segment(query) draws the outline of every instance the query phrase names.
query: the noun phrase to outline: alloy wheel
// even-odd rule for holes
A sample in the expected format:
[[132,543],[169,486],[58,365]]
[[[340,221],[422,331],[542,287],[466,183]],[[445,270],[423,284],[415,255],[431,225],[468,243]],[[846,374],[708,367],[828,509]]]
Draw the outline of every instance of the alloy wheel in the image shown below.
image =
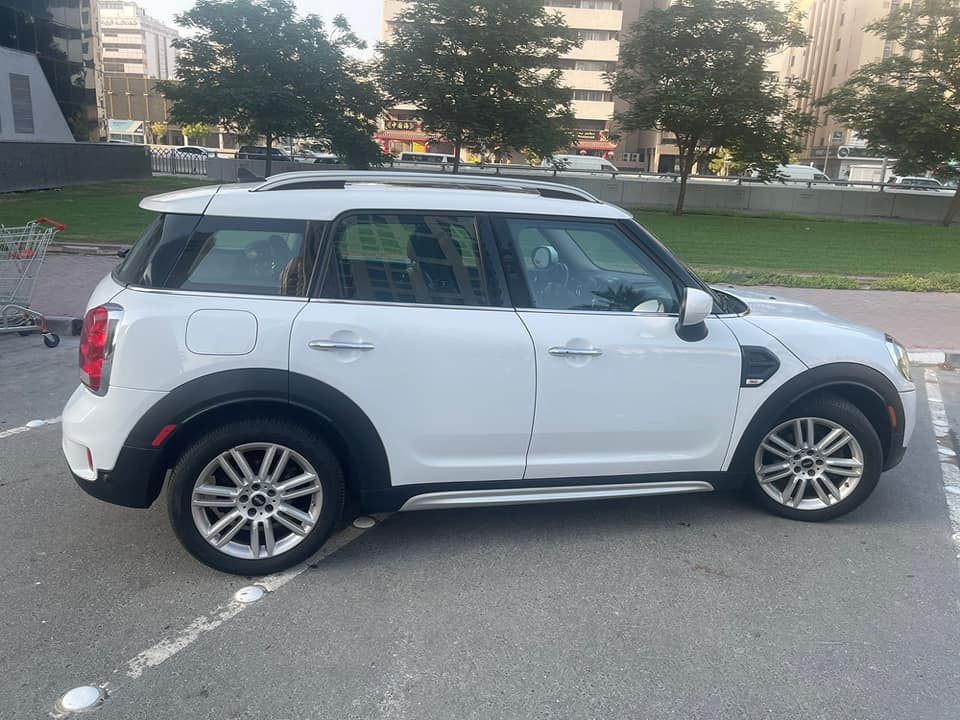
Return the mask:
[[786,507],[802,510],[818,510],[838,504],[851,495],[861,480],[864,469],[863,451],[860,444],[851,432],[836,422],[819,417],[803,417],[789,420],[777,426],[766,435],[755,454],[755,474],[760,486],[769,497]]
[[323,489],[316,470],[302,455],[282,445],[273,443],[249,443],[234,447],[218,455],[204,468],[195,482],[191,498],[191,509],[194,523],[202,538],[221,552],[236,558],[257,560],[275,557],[300,544],[315,527],[323,506]]

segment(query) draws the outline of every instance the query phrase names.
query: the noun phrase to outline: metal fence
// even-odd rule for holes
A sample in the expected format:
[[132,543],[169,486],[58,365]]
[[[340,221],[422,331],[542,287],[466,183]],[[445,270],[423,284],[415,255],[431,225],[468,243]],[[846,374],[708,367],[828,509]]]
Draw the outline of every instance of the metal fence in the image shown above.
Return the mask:
[[189,153],[174,149],[150,149],[152,172],[157,173],[200,176],[207,176],[207,156]]

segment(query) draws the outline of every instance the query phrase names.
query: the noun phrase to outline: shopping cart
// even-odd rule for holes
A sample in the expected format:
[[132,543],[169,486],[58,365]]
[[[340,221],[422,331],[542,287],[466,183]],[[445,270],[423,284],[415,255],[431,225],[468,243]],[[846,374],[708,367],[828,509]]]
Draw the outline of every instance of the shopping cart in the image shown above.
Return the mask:
[[16,332],[24,336],[40,332],[46,346],[52,348],[59,344],[59,336],[49,331],[47,320],[43,315],[29,307],[37,278],[49,244],[56,233],[65,229],[64,225],[45,218],[40,218],[21,227],[5,227],[0,224],[0,334]]

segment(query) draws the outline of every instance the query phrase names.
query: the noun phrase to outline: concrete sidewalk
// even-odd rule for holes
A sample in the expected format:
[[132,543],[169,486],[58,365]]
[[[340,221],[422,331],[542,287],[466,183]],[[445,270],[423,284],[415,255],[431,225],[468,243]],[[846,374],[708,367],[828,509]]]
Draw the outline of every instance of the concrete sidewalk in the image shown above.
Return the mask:
[[[872,326],[890,333],[911,349],[931,349],[960,352],[960,293],[918,293],[891,291],[849,290],[832,290],[768,287],[751,287],[747,289],[814,304],[831,313],[857,323]],[[117,264],[119,258],[107,256],[48,255],[42,268],[34,300],[34,307],[47,314],[81,316],[92,287]]]

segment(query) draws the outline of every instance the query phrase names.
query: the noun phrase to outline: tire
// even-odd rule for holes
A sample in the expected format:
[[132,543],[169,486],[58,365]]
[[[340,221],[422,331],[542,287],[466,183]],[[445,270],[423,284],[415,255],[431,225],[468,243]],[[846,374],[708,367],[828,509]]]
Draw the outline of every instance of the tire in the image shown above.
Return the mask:
[[[177,538],[195,558],[215,569],[231,574],[255,576],[277,572],[298,564],[315,553],[327,539],[342,511],[344,496],[343,472],[335,455],[321,436],[293,422],[269,417],[237,421],[207,432],[182,452],[171,474],[167,511]],[[246,462],[247,472],[236,459],[238,453]],[[201,531],[215,533],[209,542]],[[214,545],[228,536],[221,548]],[[299,527],[300,534],[291,531],[291,526]],[[283,488],[294,479],[293,488]],[[268,533],[274,547],[267,545]],[[227,524],[218,532],[217,525]]]
[[[749,495],[759,504],[771,513],[794,520],[823,521],[832,519],[854,510],[868,498],[877,485],[883,467],[883,450],[876,431],[861,411],[850,402],[835,396],[824,395],[798,402],[757,442],[746,487]],[[799,452],[792,453],[770,437],[774,434]],[[813,421],[814,442],[806,441],[810,428],[809,421]],[[796,420],[800,422],[801,443],[797,441]],[[836,433],[836,440],[823,443],[829,433]],[[831,454],[826,453],[838,443],[843,443]],[[845,442],[843,432],[848,433],[851,439]],[[859,471],[859,477],[850,477]]]
[[54,348],[58,346],[60,342],[60,338],[59,335],[52,333],[48,333],[43,335],[43,342],[47,348]]

